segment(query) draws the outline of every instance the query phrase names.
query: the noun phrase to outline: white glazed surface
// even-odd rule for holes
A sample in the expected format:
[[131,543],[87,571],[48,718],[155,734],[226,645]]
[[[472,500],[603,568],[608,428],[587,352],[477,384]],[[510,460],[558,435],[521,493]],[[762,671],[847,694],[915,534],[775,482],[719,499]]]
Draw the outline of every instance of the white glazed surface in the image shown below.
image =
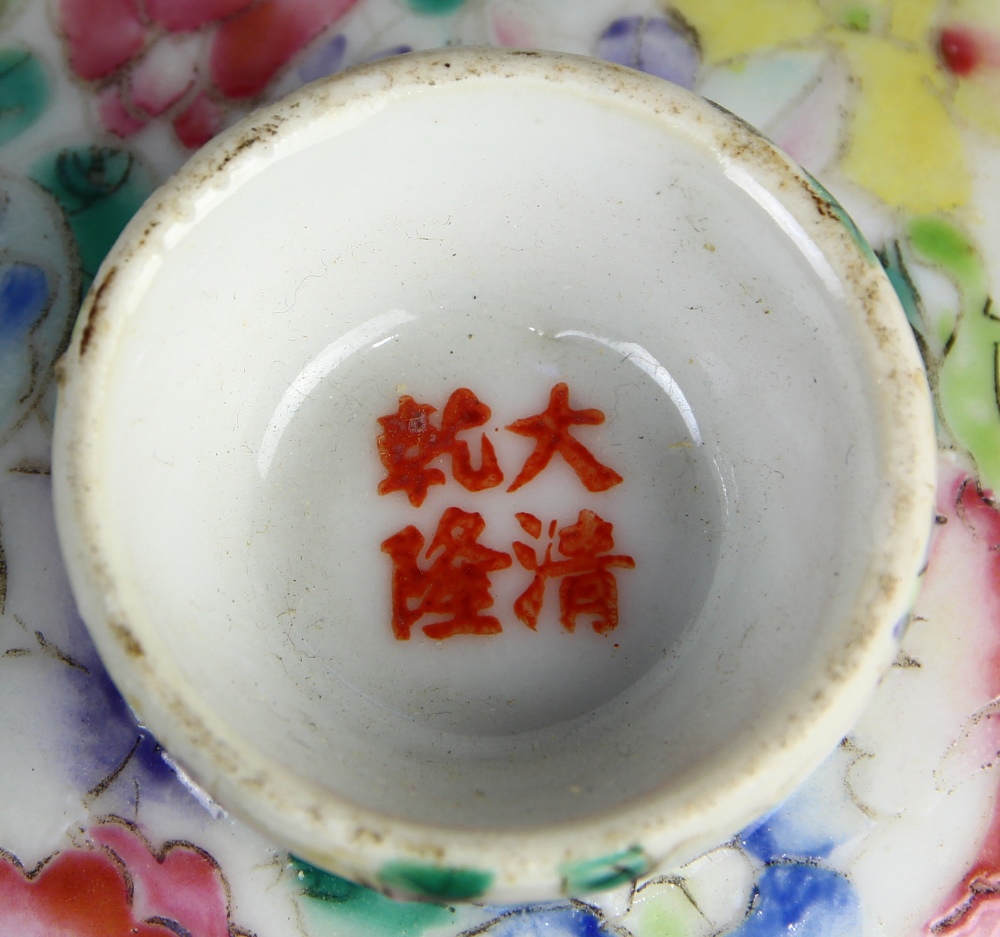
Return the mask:
[[[933,434],[921,366],[889,286],[809,184],[747,130],[694,98],[633,74],[581,62],[466,52],[381,65],[309,91],[222,138],[146,206],[106,263],[68,354],[54,451],[57,516],[75,591],[112,674],[158,736],[210,791],[310,859],[373,880],[381,862],[401,856],[497,871],[496,896],[555,894],[559,865],[640,845],[655,860],[686,860],[780,798],[837,743],[895,652],[895,630],[922,559],[933,496]],[[622,625],[609,635],[562,632],[550,612],[531,633],[507,613],[501,636],[396,642],[389,627],[389,565],[378,544],[408,522],[424,527],[452,503],[485,515],[488,542],[504,549],[519,535],[514,510],[568,522],[585,506],[614,521],[616,549],[635,557],[636,570],[619,572]],[[442,408],[451,390],[467,385],[494,409],[487,431],[510,475],[531,449],[502,426],[542,409],[552,384],[567,381],[573,406],[602,408],[607,423],[578,435],[626,480],[611,492],[589,494],[557,463],[517,494],[436,488],[418,512],[400,495],[378,497],[377,418],[393,411],[402,392]],[[494,612],[502,617],[523,582],[498,580]]]

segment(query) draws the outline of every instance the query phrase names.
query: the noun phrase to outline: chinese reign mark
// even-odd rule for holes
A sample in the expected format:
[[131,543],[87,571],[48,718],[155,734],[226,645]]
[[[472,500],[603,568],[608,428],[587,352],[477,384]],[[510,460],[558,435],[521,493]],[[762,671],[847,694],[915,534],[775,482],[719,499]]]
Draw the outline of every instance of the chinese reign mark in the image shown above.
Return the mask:
[[[422,632],[434,641],[461,635],[492,635],[502,632],[501,620],[488,612],[493,606],[491,575],[513,567],[512,554],[481,543],[487,524],[482,514],[451,506],[443,512],[429,541],[412,523],[383,541],[381,549],[392,561],[392,631],[398,640],[410,640],[413,627],[426,617],[434,619],[421,625]],[[584,507],[574,522],[559,528],[557,519],[544,523],[531,513],[514,512],[519,525],[538,547],[519,540],[509,546],[520,567],[533,574],[512,607],[515,617],[528,628],[536,630],[549,580],[558,580],[559,622],[567,632],[575,632],[578,617],[584,616],[598,634],[607,634],[619,625],[617,578],[612,570],[635,568],[633,557],[614,553],[613,524]],[[437,421],[435,407],[401,395],[396,412],[379,418],[378,453],[386,473],[378,487],[379,495],[404,494],[413,508],[421,508],[431,486],[448,483],[440,462],[450,456],[452,479],[472,493],[500,486],[505,479],[493,445],[483,432],[478,439],[479,468],[474,468],[470,443],[458,435],[485,426],[493,412],[470,389],[462,387],[451,393]],[[512,494],[542,473],[556,454],[569,466],[587,492],[603,492],[623,482],[621,474],[598,460],[571,432],[573,427],[603,425],[606,416],[598,408],[575,409],[570,406],[568,384],[560,382],[552,388],[545,410],[506,425],[508,431],[534,440],[534,448],[506,491]],[[540,559],[543,526],[548,531]]]

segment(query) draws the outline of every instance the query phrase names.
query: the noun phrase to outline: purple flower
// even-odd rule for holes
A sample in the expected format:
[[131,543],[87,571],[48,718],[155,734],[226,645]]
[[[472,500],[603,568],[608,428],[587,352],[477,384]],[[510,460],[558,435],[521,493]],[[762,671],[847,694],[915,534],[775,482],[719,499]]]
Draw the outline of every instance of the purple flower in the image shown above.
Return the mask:
[[677,14],[667,17],[648,17],[636,15],[619,18],[611,23],[597,39],[596,55],[600,58],[658,76],[687,88],[693,87],[701,55],[700,45],[696,32]]
[[339,71],[343,66],[347,43],[346,37],[342,34],[338,34],[330,40],[323,43],[299,68],[299,76],[303,82],[310,82]]

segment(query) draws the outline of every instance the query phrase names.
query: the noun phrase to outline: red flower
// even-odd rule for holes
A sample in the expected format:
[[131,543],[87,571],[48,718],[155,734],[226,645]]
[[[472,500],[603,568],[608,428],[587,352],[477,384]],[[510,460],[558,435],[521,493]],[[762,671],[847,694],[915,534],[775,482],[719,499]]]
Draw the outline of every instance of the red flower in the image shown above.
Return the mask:
[[229,921],[229,888],[215,860],[205,851],[187,842],[172,842],[155,852],[133,824],[112,816],[88,831],[92,846],[75,847],[56,854],[28,872],[14,856],[0,849],[0,934],[16,934],[21,937],[176,937],[176,933],[188,933],[197,937],[234,937],[247,932],[234,930]]
[[71,70],[82,80],[96,84],[98,118],[107,130],[122,138],[134,134],[159,117],[170,120],[181,143],[190,148],[203,144],[223,127],[227,112],[237,103],[260,95],[293,57],[352,8],[358,0],[143,0],[59,0],[58,19]]
[[329,25],[342,17],[357,0],[262,0],[241,14],[229,19],[219,27],[213,45],[211,57],[211,74],[216,85],[228,98],[249,98],[261,93],[282,66]]

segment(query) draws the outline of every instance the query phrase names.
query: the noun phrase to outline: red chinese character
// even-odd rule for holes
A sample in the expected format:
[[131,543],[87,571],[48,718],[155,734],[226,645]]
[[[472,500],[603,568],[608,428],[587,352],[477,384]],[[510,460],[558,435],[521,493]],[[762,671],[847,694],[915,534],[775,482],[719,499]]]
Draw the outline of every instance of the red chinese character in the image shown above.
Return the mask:
[[[560,621],[565,630],[573,633],[579,615],[591,616],[592,628],[600,635],[614,630],[619,622],[617,582],[611,568],[634,569],[634,559],[625,555],[606,555],[614,548],[613,525],[589,510],[580,510],[576,523],[558,530],[558,548],[564,559],[552,559],[552,552],[556,521],[550,523],[548,533],[549,541],[541,563],[533,546],[520,541],[513,542],[513,549],[521,565],[535,574],[527,589],[515,601],[514,610],[519,620],[532,629],[536,629],[548,579],[559,577]],[[524,531],[536,540],[541,536],[542,523],[536,516],[519,512],[516,516]]]
[[383,429],[376,441],[382,463],[388,473],[378,487],[380,496],[403,490],[414,507],[422,505],[430,486],[445,483],[445,475],[440,469],[429,467],[432,460],[445,455],[451,455],[453,477],[469,491],[479,491],[499,485],[504,479],[493,446],[484,433],[481,437],[480,468],[473,469],[469,445],[456,437],[462,431],[484,425],[490,419],[491,410],[468,388],[459,388],[451,394],[446,404],[439,428],[432,424],[430,416],[436,412],[436,407],[416,402],[410,395],[401,395],[396,413],[377,418]]
[[553,387],[546,410],[539,414],[513,422],[506,427],[511,432],[536,439],[536,447],[507,491],[515,491],[540,473],[547,465],[556,451],[572,467],[587,489],[593,492],[604,491],[622,482],[623,478],[612,469],[602,464],[577,440],[570,433],[570,427],[577,425],[600,425],[606,420],[603,412],[597,409],[572,410],[568,402],[569,390],[567,384],[560,382]]
[[425,555],[426,560],[437,554],[428,569],[421,569],[417,561],[425,541],[419,530],[411,525],[383,541],[381,548],[393,561],[392,589],[393,631],[397,640],[409,640],[412,626],[421,618],[428,615],[444,615],[445,619],[422,626],[429,638],[437,640],[461,634],[489,635],[501,632],[501,623],[496,617],[479,613],[493,606],[489,574],[512,566],[510,555],[479,545],[478,539],[485,529],[485,521],[480,513],[467,513],[456,507],[449,507],[444,513]]

